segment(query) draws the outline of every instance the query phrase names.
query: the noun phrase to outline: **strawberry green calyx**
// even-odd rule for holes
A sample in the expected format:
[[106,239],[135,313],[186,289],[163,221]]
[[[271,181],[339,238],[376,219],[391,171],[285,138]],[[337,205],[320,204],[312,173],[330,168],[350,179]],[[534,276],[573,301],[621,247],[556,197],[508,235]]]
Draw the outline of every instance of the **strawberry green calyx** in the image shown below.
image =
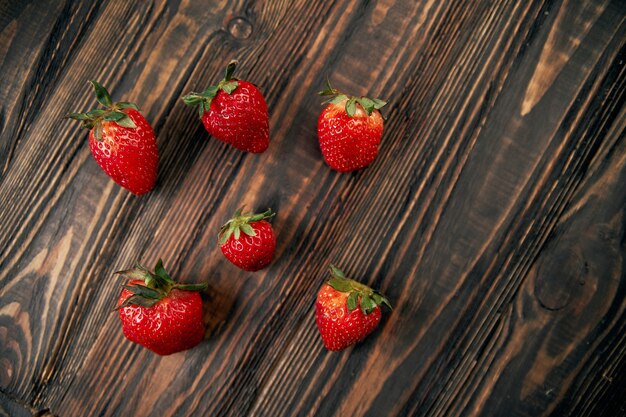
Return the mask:
[[146,268],[138,264],[130,269],[116,272],[116,274],[124,276],[130,280],[134,280],[144,281],[144,285],[132,282],[122,287],[134,294],[124,301],[117,309],[120,309],[130,305],[136,305],[149,308],[168,295],[172,289],[176,289],[188,291],[202,291],[207,287],[207,283],[195,284],[184,284],[178,283],[172,279],[164,267],[161,259],[158,259],[153,273]]
[[345,102],[345,112],[352,118],[356,112],[356,103],[360,104],[367,113],[369,117],[374,110],[378,110],[385,106],[388,102],[374,98],[350,96],[339,91],[332,87],[329,80],[327,80],[327,87],[325,90],[318,92],[318,95],[323,96],[331,96],[328,100],[324,101],[325,104],[331,103],[334,104],[340,104]]
[[362,312],[366,315],[372,312],[378,306],[386,305],[390,309],[392,309],[391,305],[387,299],[380,293],[361,283],[346,277],[344,273],[333,265],[330,266],[331,279],[326,283],[339,292],[349,293],[346,303],[349,311],[355,310],[358,303]]
[[262,213],[242,213],[244,207],[242,207],[237,210],[229,221],[222,226],[218,238],[219,245],[221,245],[227,242],[231,235],[234,236],[234,240],[239,240],[242,232],[249,236],[256,236],[256,233],[250,224],[255,222],[272,218],[276,214],[270,209]]
[[96,95],[97,100],[105,109],[94,109],[84,113],[71,113],[65,117],[80,121],[83,127],[94,130],[94,135],[97,140],[102,140],[102,121],[114,122],[122,127],[135,129],[136,126],[132,119],[122,110],[129,109],[139,110],[138,106],[134,103],[128,102],[113,102],[107,90],[96,81],[89,81],[93,87]]
[[208,87],[205,91],[200,93],[192,92],[182,98],[185,104],[192,107],[197,105],[199,113],[199,116],[202,117],[204,113],[209,111],[212,100],[215,98],[219,91],[222,90],[228,94],[232,94],[239,85],[236,79],[232,77],[239,61],[231,60],[226,69],[224,78],[216,85]]

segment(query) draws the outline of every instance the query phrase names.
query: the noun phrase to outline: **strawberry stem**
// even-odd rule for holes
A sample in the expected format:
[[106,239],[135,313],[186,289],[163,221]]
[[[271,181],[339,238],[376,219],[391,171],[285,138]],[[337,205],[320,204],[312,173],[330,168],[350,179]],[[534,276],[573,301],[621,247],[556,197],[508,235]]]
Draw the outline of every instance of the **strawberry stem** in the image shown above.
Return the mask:
[[233,59],[229,63],[225,71],[225,75],[223,81],[229,81],[231,80],[237,65],[238,65],[238,61]]
[[69,113],[65,118],[77,120],[81,122],[82,127],[89,129],[93,129],[94,137],[98,140],[102,140],[102,122],[106,121],[115,123],[122,127],[134,129],[136,126],[132,119],[123,110],[131,108],[137,110],[139,109],[135,103],[127,102],[120,102],[114,103],[111,98],[109,92],[102,85],[97,82],[92,80],[90,82],[94,90],[98,103],[105,107],[104,109],[94,109],[84,113]]
[[164,268],[162,260],[159,258],[153,272],[138,264],[130,269],[116,272],[116,274],[122,275],[131,280],[139,280],[144,282],[144,285],[136,283],[130,283],[122,286],[134,294],[118,307],[118,309],[130,305],[139,305],[145,307],[150,307],[160,300],[166,297],[172,289],[176,289],[188,291],[201,291],[208,287],[206,283],[189,284],[179,283],[172,279],[169,274]]
[[95,91],[96,95],[97,101],[105,107],[110,108],[112,105],[112,100],[109,93],[105,88],[96,81],[90,80],[89,82],[91,83]]
[[359,300],[359,304],[362,311],[365,315],[369,314],[378,306],[382,306],[383,304],[392,309],[391,304],[383,295],[364,284],[352,279],[346,277],[344,273],[332,264],[330,265],[331,279],[326,283],[339,292],[349,293],[346,303],[349,311],[354,310],[357,306],[357,300]]
[[272,218],[275,214],[271,208],[261,213],[243,213],[243,206],[236,211],[231,219],[222,226],[218,235],[218,241],[220,245],[224,244],[229,239],[231,235],[234,236],[235,240],[239,240],[242,232],[246,235],[251,236],[256,236],[256,232],[249,224],[259,221]]
[[322,102],[325,104],[340,104],[345,102],[345,112],[352,118],[356,112],[356,106],[357,102],[367,113],[369,117],[375,110],[379,110],[387,104],[387,102],[379,99],[374,98],[351,96],[341,92],[331,86],[329,79],[327,79],[327,86],[325,90],[318,92],[318,95],[323,96],[328,96],[332,97]]
[[200,93],[192,92],[182,97],[185,104],[191,107],[197,106],[200,119],[205,113],[210,111],[210,106],[212,101],[217,95],[220,90],[225,92],[228,94],[232,94],[238,86],[238,81],[232,77],[239,61],[231,60],[227,66],[224,77],[217,85],[210,86],[204,91]]

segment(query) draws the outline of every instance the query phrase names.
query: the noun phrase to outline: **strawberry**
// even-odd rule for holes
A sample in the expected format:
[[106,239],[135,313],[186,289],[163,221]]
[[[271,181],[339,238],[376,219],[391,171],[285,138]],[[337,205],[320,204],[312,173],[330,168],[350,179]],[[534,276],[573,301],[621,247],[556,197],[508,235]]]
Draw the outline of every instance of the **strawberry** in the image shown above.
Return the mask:
[[377,156],[379,144],[383,133],[383,118],[379,110],[387,103],[378,99],[372,99],[365,97],[355,97],[344,94],[335,89],[328,83],[327,89],[318,93],[323,96],[332,96],[318,118],[318,139],[324,159],[331,168],[340,172],[354,171],[369,166]]
[[260,91],[252,84],[246,81],[236,79],[232,77],[238,61],[231,61],[227,67],[224,79],[220,81],[218,85],[209,87],[202,93],[192,92],[182,98],[186,105],[198,107],[200,117],[208,133],[218,139],[242,151],[254,153],[262,153],[269,147],[269,125],[267,105]]
[[271,225],[266,219],[273,218],[274,214],[271,209],[259,214],[248,213],[242,214],[243,207],[236,211],[233,218],[223,225],[219,234],[219,243],[221,250],[227,259],[235,265],[244,270],[249,271],[257,271],[265,267],[272,261],[274,254],[276,242],[275,235]]
[[202,306],[202,300],[198,291],[205,289],[207,284],[181,284],[174,281],[164,268],[159,258],[154,273],[139,265],[131,269],[117,272],[130,280],[124,285],[117,304],[117,308],[125,337],[132,342],[137,343],[160,355],[168,355],[194,347],[202,341],[204,333]]
[[104,109],[95,109],[85,113],[70,113],[68,117],[82,122],[82,126],[90,130],[89,137],[89,146],[92,154],[99,166],[118,184],[137,195],[146,193],[153,189],[156,182],[159,156],[154,131],[148,122],[139,111],[136,104],[128,102],[121,102],[113,103],[107,90],[95,81],[90,81],[96,93],[97,101],[105,107]]
[[346,277],[342,271],[331,265],[330,269],[332,278],[323,285],[317,294],[316,307],[316,323],[323,342],[327,349],[333,351],[340,351],[362,340],[378,326],[381,318],[381,311],[380,306],[384,304],[391,308],[389,301],[383,296],[365,285]]

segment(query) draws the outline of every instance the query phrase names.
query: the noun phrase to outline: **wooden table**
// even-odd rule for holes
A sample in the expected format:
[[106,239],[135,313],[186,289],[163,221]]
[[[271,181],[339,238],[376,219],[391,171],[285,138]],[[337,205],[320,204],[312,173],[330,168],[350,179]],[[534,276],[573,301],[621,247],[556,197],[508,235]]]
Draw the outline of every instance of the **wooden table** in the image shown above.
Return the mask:
[[[626,202],[626,2],[617,0],[509,1],[108,1],[0,1],[0,204],[0,415],[17,416],[525,416],[609,416],[626,414]],[[185,281],[205,281],[206,341],[190,351],[162,358],[125,340],[113,308],[122,282],[112,273],[140,261],[152,265],[160,255],[173,275]],[[96,106],[88,79],[101,81],[117,100],[137,101],[156,131],[161,158],[157,188],[138,198],[111,182],[90,156],[86,132],[63,115]],[[316,138],[316,119],[322,107],[317,95],[327,76],[342,90],[388,99],[386,127],[379,155],[372,167],[352,174],[333,173],[323,162]],[[271,145],[262,155],[244,154],[210,137],[180,96],[217,82],[231,57],[241,61],[237,76],[255,82],[265,95],[270,113]],[[331,262],[385,293],[395,306],[368,340],[339,354],[323,348],[314,321],[314,299]],[[268,269],[255,273],[242,272],[223,259],[215,239],[220,226],[242,203],[253,209],[276,209],[277,257]]]

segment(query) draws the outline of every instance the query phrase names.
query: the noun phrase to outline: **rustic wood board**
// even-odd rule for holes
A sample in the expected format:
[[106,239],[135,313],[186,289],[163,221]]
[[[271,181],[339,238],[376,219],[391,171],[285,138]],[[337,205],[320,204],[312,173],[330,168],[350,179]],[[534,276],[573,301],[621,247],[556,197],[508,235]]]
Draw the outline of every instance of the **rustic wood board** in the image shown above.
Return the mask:
[[[0,415],[131,416],[626,416],[626,259],[625,255],[626,181],[626,2],[617,0],[503,1],[139,1],[0,1]],[[161,358],[125,340],[112,309],[120,288],[113,272],[140,260],[151,264],[161,255],[172,274],[186,281],[206,280],[206,340],[194,350]],[[161,159],[157,188],[139,199],[111,182],[91,159],[84,130],[61,116],[96,104],[86,80],[99,79],[117,99],[138,102],[157,133]],[[328,75],[339,89],[388,99],[386,128],[379,157],[370,168],[351,174],[335,174],[323,163],[315,135],[320,91]],[[256,83],[265,95],[270,111],[271,145],[262,155],[243,154],[209,137],[179,97],[217,81],[230,58],[241,61],[238,76]],[[367,341],[341,353],[326,352],[314,324],[313,300],[331,262],[383,291],[396,307]],[[277,258],[268,269],[245,274],[224,260],[215,243],[218,228],[239,205],[276,210]]]

